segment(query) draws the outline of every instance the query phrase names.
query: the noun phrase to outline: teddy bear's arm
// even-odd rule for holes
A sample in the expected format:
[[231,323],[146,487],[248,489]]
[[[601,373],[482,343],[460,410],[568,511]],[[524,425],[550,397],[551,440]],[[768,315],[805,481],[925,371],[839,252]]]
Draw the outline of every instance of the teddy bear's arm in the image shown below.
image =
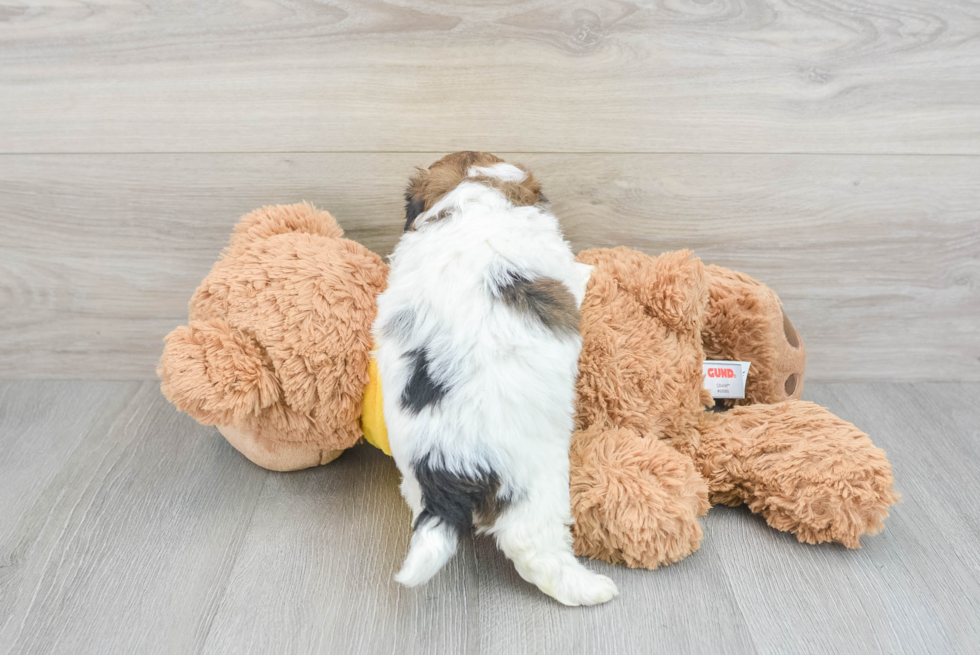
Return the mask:
[[695,457],[697,466],[709,484],[711,502],[730,505],[747,504],[753,512],[761,514],[772,527],[794,533],[800,541],[808,543],[839,542],[850,548],[860,548],[860,536],[874,534],[881,530],[889,507],[900,499],[893,491],[892,469],[884,451],[874,446],[867,434],[814,403],[793,400],[777,404],[759,404],[734,408],[724,413],[704,413],[700,423],[701,438]]
[[712,265],[704,267],[709,297],[702,330],[702,340],[706,358],[752,362],[745,391],[746,399],[736,404],[771,403],[802,397],[807,352],[799,334],[785,313],[779,298],[770,288],[747,275],[718,266]]

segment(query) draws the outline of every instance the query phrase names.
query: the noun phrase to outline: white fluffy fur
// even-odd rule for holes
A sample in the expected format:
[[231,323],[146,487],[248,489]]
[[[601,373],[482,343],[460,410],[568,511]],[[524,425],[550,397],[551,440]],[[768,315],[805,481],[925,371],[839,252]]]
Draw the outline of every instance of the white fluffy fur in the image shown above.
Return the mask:
[[500,163],[491,166],[483,167],[472,166],[468,172],[468,177],[487,176],[505,181],[520,182],[526,180],[527,174],[524,170],[510,164]]
[[[403,476],[402,493],[417,518],[422,509],[422,493],[412,467],[423,456],[460,475],[474,475],[491,468],[501,479],[500,494],[512,500],[493,525],[479,525],[480,530],[492,535],[522,577],[566,605],[605,603],[619,593],[611,579],[589,572],[572,554],[568,450],[573,429],[574,393],[581,336],[556,334],[533,318],[517,313],[490,294],[491,282],[507,270],[521,271],[530,278],[549,277],[562,281],[581,305],[591,268],[576,263],[554,216],[542,206],[514,207],[500,192],[479,183],[465,181],[417,219],[418,230],[405,233],[391,258],[388,289],[379,297],[375,334],[384,399],[384,410],[394,459]],[[422,523],[412,537],[410,551],[396,580],[411,587],[427,581],[454,555],[458,539],[453,530],[436,520]],[[413,367],[407,353],[419,347],[429,348],[431,377],[450,389],[440,402],[415,414],[405,409],[400,399]],[[516,167],[500,164],[469,172],[516,181]],[[411,328],[386,337],[385,324],[409,311],[415,316]],[[447,210],[450,216],[428,224],[426,219]]]

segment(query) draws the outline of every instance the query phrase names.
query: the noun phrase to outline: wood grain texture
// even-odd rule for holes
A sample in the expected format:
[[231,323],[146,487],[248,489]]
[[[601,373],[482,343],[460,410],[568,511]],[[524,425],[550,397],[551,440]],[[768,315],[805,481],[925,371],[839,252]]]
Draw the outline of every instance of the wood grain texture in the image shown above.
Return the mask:
[[[775,288],[808,345],[808,379],[980,379],[980,190],[974,157],[920,157],[741,155],[559,155],[501,153],[534,169],[576,249],[628,245],[652,254],[689,247],[706,261],[745,271]],[[218,257],[238,216],[264,204],[310,201],[334,213],[350,237],[385,255],[393,248],[403,224],[402,190],[413,166],[430,164],[438,155],[400,154],[293,154],[0,156],[0,378],[150,379],[166,333],[186,320],[186,302]]]
[[650,2],[608,0],[454,3],[445,1],[265,0],[174,4],[157,0],[54,3],[28,0],[0,6],[0,152],[438,151],[468,148],[505,151],[570,152],[784,152],[980,154],[980,6],[971,1],[896,0],[885,4],[847,0],[669,0]]
[[9,617],[21,598],[24,562],[29,559],[37,560],[47,547],[39,538],[50,518],[50,512],[44,511],[61,491],[58,481],[63,468],[76,454],[87,433],[104,427],[132,395],[137,385],[133,383],[99,383],[80,386],[72,383],[29,382],[20,384],[0,383],[0,518],[0,637],[7,631]]
[[980,395],[980,384],[809,384],[805,394],[866,430],[891,458],[903,503],[894,507],[883,534],[864,539],[862,550],[803,545],[742,508],[717,507],[701,520],[706,535],[701,550],[679,563],[653,572],[590,563],[616,580],[622,596],[600,608],[566,609],[530,588],[486,538],[465,539],[456,558],[428,585],[411,591],[391,581],[408,545],[410,515],[397,490],[397,472],[391,460],[369,446],[357,446],[329,465],[295,473],[268,473],[248,463],[216,433],[176,413],[151,383],[0,382],[0,450],[16,454],[17,470],[35,474],[0,478],[0,654],[222,653],[592,653],[967,653],[980,641],[980,560],[974,546],[980,536],[979,481],[973,473],[978,456],[980,410],[962,400]]
[[[972,652],[980,641],[980,561],[972,548],[962,549],[956,544],[976,541],[980,527],[980,513],[967,495],[976,486],[976,476],[963,471],[976,461],[976,428],[950,427],[949,414],[976,385],[968,387],[944,384],[880,384],[808,385],[804,397],[826,406],[867,431],[889,455],[903,502],[893,508],[882,534],[862,540],[862,550],[849,552],[839,546],[798,548],[792,536],[770,530],[762,520],[742,508],[724,511],[714,508],[708,518],[718,521],[732,548],[725,570],[761,653],[818,652],[951,653]],[[976,407],[960,412],[978,418]],[[959,599],[947,607],[939,598]],[[798,616],[811,617],[801,625]],[[843,640],[854,639],[851,649]]]
[[[980,442],[977,438],[980,413],[974,408],[964,408],[964,398],[979,391],[976,385],[965,386],[938,384],[896,385],[877,383],[870,385],[831,385],[814,389],[810,395],[814,401],[832,407],[839,415],[866,429],[891,457],[904,502],[893,510],[892,525],[903,542],[899,544],[892,539],[868,540],[865,549],[884,553],[892,563],[879,569],[890,578],[888,587],[904,589],[904,602],[895,604],[893,625],[882,627],[880,641],[885,651],[901,646],[912,652],[931,652],[947,641],[951,652],[971,652],[980,642],[980,555],[975,548],[960,548],[957,543],[976,543],[980,536],[980,510],[972,498],[978,483],[974,465],[980,460]],[[887,593],[881,581],[856,570],[851,578],[859,581],[862,591],[850,593],[863,604],[870,602],[863,594],[874,596]],[[897,619],[903,613],[914,613],[916,604],[927,610],[932,620],[922,621],[922,627],[934,633],[934,639],[925,630],[911,630]],[[934,600],[941,597],[958,597],[961,602],[941,610]],[[929,553],[920,560],[915,553]]]
[[[111,396],[113,403],[97,410],[97,421],[88,425],[68,416],[59,421],[29,424],[26,431],[40,434],[33,447],[42,494],[32,494],[20,514],[3,516],[5,528],[0,534],[0,561],[5,562],[0,621],[0,653],[107,653],[192,652],[200,647],[233,566],[235,556],[267,474],[238,456],[229,445],[166,404],[155,383],[93,383],[77,385],[33,383],[34,403],[41,408],[82,405],[96,396]],[[21,387],[4,383],[1,415],[30,416],[17,401]],[[0,436],[4,448],[16,439],[17,433],[5,431]],[[31,492],[36,483],[17,485],[11,493]],[[64,463],[48,471],[46,465],[59,457]]]

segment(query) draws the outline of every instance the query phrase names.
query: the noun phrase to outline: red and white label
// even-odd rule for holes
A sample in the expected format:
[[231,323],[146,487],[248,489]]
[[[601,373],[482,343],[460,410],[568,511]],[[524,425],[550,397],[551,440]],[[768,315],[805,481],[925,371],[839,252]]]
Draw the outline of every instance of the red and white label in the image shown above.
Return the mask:
[[745,397],[745,385],[750,366],[750,362],[712,360],[705,360],[703,364],[704,380],[704,388],[708,390],[713,398],[735,398],[740,399]]

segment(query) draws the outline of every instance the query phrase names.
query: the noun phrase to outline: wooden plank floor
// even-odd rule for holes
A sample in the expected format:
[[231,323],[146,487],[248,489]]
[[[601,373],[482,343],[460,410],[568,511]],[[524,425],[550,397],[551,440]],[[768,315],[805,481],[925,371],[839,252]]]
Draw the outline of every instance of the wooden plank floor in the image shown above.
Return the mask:
[[564,609],[523,582],[487,539],[466,540],[450,565],[428,586],[406,591],[391,580],[409,542],[409,514],[398,493],[394,463],[370,446],[359,446],[328,466],[295,473],[272,473],[251,465],[211,430],[178,413],[160,396],[156,382],[65,382],[23,381],[0,384],[0,653],[380,653],[651,653],[968,653],[980,643],[980,513],[976,462],[980,460],[980,383],[808,384],[805,395],[865,429],[889,453],[904,502],[894,508],[883,533],[865,540],[862,550],[802,545],[744,509],[714,508],[702,521],[706,534],[701,551],[679,563],[653,572],[590,564],[616,580],[622,596],[602,608]]

